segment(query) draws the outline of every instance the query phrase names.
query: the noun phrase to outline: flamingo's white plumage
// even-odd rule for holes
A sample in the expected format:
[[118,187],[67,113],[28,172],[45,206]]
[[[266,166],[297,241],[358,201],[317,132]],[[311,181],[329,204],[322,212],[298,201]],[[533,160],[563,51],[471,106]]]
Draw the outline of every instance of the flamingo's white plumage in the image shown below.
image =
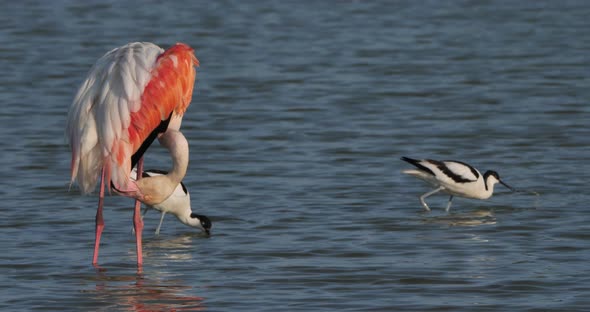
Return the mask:
[[[196,72],[195,68],[199,63],[191,48],[185,44],[179,43],[166,50],[151,43],[130,43],[107,53],[96,62],[80,87],[69,110],[66,128],[66,134],[72,151],[71,172],[71,183],[77,182],[83,194],[91,193],[100,179],[99,205],[96,218],[96,238],[93,264],[97,262],[99,241],[104,224],[102,217],[102,202],[105,184],[122,194],[152,204],[169,196],[184,176],[188,162],[188,143],[179,131],[183,115],[191,101]],[[170,152],[173,159],[173,167],[169,179],[141,180],[135,181],[129,178],[131,170],[136,161],[140,172],[142,168],[141,156],[156,137]],[[134,220],[137,238],[138,265],[142,264],[141,247],[141,221],[139,217],[139,202],[136,201]],[[153,189],[163,188],[167,190],[154,199]]]

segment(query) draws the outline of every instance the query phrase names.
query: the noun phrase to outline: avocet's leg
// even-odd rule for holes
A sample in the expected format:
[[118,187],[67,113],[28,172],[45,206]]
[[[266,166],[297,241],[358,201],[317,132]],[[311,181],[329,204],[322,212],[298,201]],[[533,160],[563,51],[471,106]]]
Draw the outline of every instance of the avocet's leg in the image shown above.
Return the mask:
[[92,264],[97,266],[97,262],[100,242],[101,235],[104,228],[103,212],[104,192],[104,182],[105,170],[103,166],[101,178],[98,207],[95,222],[96,226],[95,233],[95,244]]
[[160,222],[156,230],[155,235],[158,236],[160,231],[161,225],[162,225],[165,214],[165,212],[162,212]]
[[450,195],[450,196],[447,206],[445,210],[447,211],[445,212],[449,212],[450,210],[453,198],[453,195]]
[[425,198],[426,198],[444,189],[442,186],[434,190],[427,193],[426,193],[420,197],[420,201],[423,206],[427,211],[431,211],[427,204],[426,205]]
[[[138,200],[136,200],[134,210],[134,217],[133,215],[135,233],[136,239],[137,263],[138,267],[141,267],[143,262],[142,253],[142,238],[143,222],[140,216],[141,202]],[[137,180],[141,179],[143,168],[143,156],[139,161],[137,167]]]

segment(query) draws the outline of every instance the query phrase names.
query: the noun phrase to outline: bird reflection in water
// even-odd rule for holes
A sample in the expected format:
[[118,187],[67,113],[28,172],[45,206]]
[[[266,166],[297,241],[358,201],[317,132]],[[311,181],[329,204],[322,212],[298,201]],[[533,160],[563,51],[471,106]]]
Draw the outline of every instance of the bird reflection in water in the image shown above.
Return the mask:
[[[193,259],[193,254],[195,246],[193,239],[208,238],[208,234],[191,232],[186,234],[172,237],[168,239],[163,239],[159,237],[151,240],[144,245],[147,247],[144,253],[149,254],[154,257],[153,261],[156,263],[162,261],[162,265],[167,265],[164,260],[168,261],[181,260],[185,261]],[[133,254],[131,250],[129,256],[132,258]]]
[[451,226],[472,226],[491,225],[496,224],[496,218],[494,213],[492,210],[483,209],[479,210],[471,211],[463,213],[454,213],[447,215],[436,217],[428,218],[423,221],[426,223],[430,223],[446,225]]
[[[111,269],[103,267],[97,270],[96,281],[96,294],[99,301],[105,303],[107,310],[114,308],[132,311],[205,311],[204,297],[188,295],[195,290],[172,272],[163,270],[170,261],[186,261],[192,259],[188,246],[193,246],[192,242],[193,238],[191,235],[178,236],[169,240],[157,239],[145,242],[144,253],[151,253],[149,264],[144,262],[145,268],[138,268],[136,274],[120,274],[121,269],[127,272],[127,268],[115,268]],[[134,253],[130,251],[130,257],[134,257]]]

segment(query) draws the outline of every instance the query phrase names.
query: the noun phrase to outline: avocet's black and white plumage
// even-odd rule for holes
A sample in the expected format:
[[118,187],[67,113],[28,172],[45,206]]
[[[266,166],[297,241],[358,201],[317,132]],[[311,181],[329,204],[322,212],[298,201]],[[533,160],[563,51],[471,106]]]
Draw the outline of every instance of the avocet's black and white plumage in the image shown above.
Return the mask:
[[[142,218],[150,207],[161,212],[160,222],[154,234],[159,235],[160,230],[165,214],[170,213],[176,216],[179,221],[184,224],[201,230],[209,235],[212,224],[209,218],[203,215],[197,214],[192,212],[190,201],[190,195],[184,184],[181,182],[167,199],[160,203],[152,206],[146,206],[144,209]],[[167,174],[167,171],[155,170],[144,170],[142,177],[152,177]],[[131,173],[131,177],[134,181],[138,175],[135,167]]]
[[401,159],[415,166],[418,169],[406,170],[403,173],[414,176],[436,187],[434,190],[426,193],[420,197],[421,203],[426,210],[431,211],[426,203],[425,198],[438,192],[442,191],[450,195],[449,201],[446,208],[446,212],[450,210],[453,196],[480,199],[486,199],[492,196],[495,184],[499,182],[514,192],[514,189],[502,181],[497,172],[489,170],[482,175],[477,169],[463,162],[447,160],[448,161],[439,161],[427,159],[419,160],[406,157],[402,157]]

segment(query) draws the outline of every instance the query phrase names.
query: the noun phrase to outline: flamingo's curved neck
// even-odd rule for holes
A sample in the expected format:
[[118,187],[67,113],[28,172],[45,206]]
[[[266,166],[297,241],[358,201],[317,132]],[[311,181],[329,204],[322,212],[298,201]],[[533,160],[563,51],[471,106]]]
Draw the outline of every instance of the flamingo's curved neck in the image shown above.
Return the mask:
[[186,174],[189,160],[189,149],[187,140],[181,132],[169,129],[159,138],[161,144],[168,149],[172,158],[173,164],[172,170],[166,175],[174,185],[178,185],[182,180]]

